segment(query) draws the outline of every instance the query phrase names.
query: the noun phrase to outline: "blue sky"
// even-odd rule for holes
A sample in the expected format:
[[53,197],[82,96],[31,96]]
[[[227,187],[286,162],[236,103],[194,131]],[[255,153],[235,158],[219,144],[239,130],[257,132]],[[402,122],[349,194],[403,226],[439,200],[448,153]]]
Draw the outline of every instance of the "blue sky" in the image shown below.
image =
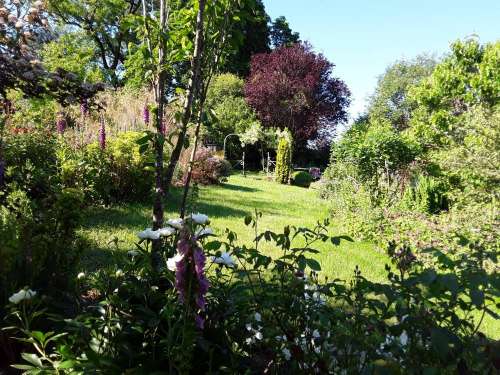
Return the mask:
[[292,29],[299,32],[302,40],[308,40],[317,51],[322,53],[336,65],[334,73],[345,81],[352,91],[353,101],[350,112],[353,117],[364,109],[368,95],[372,93],[378,77],[389,64],[401,58],[411,58],[422,53],[434,54],[439,57],[448,51],[449,43],[455,39],[477,34],[483,43],[500,39],[500,0],[432,0],[407,0],[264,0],[267,12],[273,18],[283,15],[287,18]]

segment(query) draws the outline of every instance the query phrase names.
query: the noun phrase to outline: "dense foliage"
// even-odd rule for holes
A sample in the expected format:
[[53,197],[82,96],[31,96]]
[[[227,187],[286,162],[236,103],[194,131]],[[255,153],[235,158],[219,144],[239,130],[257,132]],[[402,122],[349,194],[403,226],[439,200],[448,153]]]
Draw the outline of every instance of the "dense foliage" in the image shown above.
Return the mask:
[[[327,173],[324,194],[331,198],[336,214],[347,219],[353,231],[361,237],[374,239],[383,244],[390,238],[407,241],[423,250],[437,244],[451,251],[465,251],[474,244],[459,239],[474,237],[484,245],[498,249],[498,243],[492,240],[498,233],[498,222],[495,216],[498,211],[498,148],[496,144],[499,135],[498,106],[499,43],[482,45],[473,39],[453,43],[449,54],[432,70],[432,63],[424,59],[418,59],[408,63],[400,62],[390,67],[380,80],[367,116],[358,120],[332,149],[331,164]],[[493,268],[496,261],[493,257],[488,261]],[[392,88],[398,99],[393,100]]]
[[[25,344],[21,363],[14,366],[28,372],[55,371],[62,373],[104,371],[108,373],[151,373],[159,370],[170,373],[204,373],[208,371],[295,373],[429,373],[452,374],[462,370],[476,375],[494,371],[499,356],[493,343],[477,333],[479,326],[473,314],[486,310],[485,303],[491,303],[495,283],[483,269],[477,252],[466,259],[440,255],[435,266],[431,268],[420,265],[407,247],[390,246],[389,253],[394,265],[389,268],[387,282],[383,284],[369,282],[357,269],[352,282],[321,280],[321,265],[310,256],[317,252],[314,243],[330,241],[334,247],[347,237],[330,237],[327,232],[328,222],[320,223],[313,229],[285,227],[283,233],[257,232],[255,243],[250,246],[236,244],[236,233],[227,232],[227,240],[211,240],[208,218],[201,214],[193,214],[183,221],[170,219],[168,226],[160,231],[146,230],[140,233],[137,249],[126,254],[115,252],[112,266],[93,274],[78,273],[72,315],[50,305],[50,298],[40,296],[41,290],[22,290],[12,296],[8,307],[9,335],[21,338]],[[148,251],[152,238],[162,237],[162,256],[166,265],[159,274],[151,268]],[[259,250],[265,246],[274,246],[280,254],[273,259]],[[259,216],[244,219],[257,230]],[[51,314],[52,320],[43,319],[45,314]]]
[[307,172],[303,171],[297,171],[292,174],[291,179],[292,184],[294,185],[308,188],[312,182],[313,178],[311,174]]
[[49,135],[35,133],[14,135],[8,141],[4,150],[6,165],[4,186],[0,192],[0,263],[2,271],[0,278],[0,300],[5,303],[8,291],[35,283],[45,288],[65,290],[68,281],[75,271],[82,248],[82,243],[74,234],[80,223],[81,210],[83,206],[83,193],[76,189],[66,189],[61,185],[57,165],[56,145],[57,140]]

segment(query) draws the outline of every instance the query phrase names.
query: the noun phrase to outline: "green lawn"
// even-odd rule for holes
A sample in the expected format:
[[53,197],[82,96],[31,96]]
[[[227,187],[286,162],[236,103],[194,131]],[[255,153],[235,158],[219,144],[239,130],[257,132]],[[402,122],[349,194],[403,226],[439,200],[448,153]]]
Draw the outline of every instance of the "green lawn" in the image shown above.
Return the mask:
[[[239,243],[250,244],[254,237],[253,229],[244,225],[244,217],[253,213],[256,208],[263,216],[259,221],[259,231],[269,230],[282,232],[284,225],[313,227],[317,221],[328,217],[328,208],[326,202],[318,198],[317,191],[293,186],[281,185],[267,179],[264,175],[252,175],[245,177],[233,174],[223,185],[201,187],[196,210],[210,216],[212,229],[218,234],[223,235],[226,227],[237,233]],[[100,256],[105,260],[107,250],[111,247],[110,242],[117,236],[120,249],[127,250],[134,248],[137,232],[150,226],[151,206],[144,204],[130,204],[111,208],[92,208],[87,212],[85,223],[80,232],[95,245],[90,254],[94,263]],[[385,274],[384,265],[388,260],[385,255],[377,252],[371,244],[359,242],[355,243],[344,242],[337,248],[328,243],[318,243],[316,248],[322,252],[317,257],[322,266],[324,274],[330,277],[346,279],[350,278],[356,265],[360,267],[364,275],[374,280],[382,280]],[[178,217],[179,191],[174,191],[172,200],[166,203],[166,218]],[[347,234],[340,223],[331,223],[331,235]],[[263,251],[272,251],[274,249],[263,247]]]
[[[244,225],[244,217],[253,213],[256,208],[263,215],[259,222],[259,232],[264,230],[281,231],[285,225],[312,227],[318,221],[328,217],[328,203],[319,199],[316,190],[278,184],[261,175],[252,175],[245,177],[233,174],[226,183],[218,186],[201,187],[197,211],[207,214],[211,220],[211,226],[216,234],[223,235],[226,227],[237,233],[239,244],[250,244],[254,237],[253,229]],[[123,251],[133,249],[137,232],[151,226],[151,206],[147,204],[130,204],[109,208],[92,208],[87,211],[85,222],[79,233],[91,241],[92,247],[84,258],[83,267],[89,270],[108,260],[109,250],[116,245],[111,243],[114,238],[118,238],[118,247]],[[318,243],[316,248],[321,251],[316,257],[322,267],[322,274],[330,278],[351,279],[355,266],[359,266],[364,276],[374,281],[383,281],[386,274],[383,266],[390,261],[370,243],[358,242],[353,243],[344,241],[341,246],[335,247],[328,243]],[[500,338],[500,323],[488,316],[483,323],[483,331],[493,338]],[[180,191],[174,190],[172,199],[167,202],[166,218],[177,218],[180,198]],[[331,235],[347,234],[341,223],[331,223]],[[264,247],[260,249],[272,255],[276,249]]]

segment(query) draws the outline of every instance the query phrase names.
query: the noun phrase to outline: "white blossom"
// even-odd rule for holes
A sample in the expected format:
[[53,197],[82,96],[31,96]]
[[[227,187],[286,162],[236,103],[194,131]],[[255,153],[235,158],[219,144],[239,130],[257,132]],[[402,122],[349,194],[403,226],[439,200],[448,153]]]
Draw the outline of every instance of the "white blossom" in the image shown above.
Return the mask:
[[183,225],[184,222],[182,218],[179,218],[175,219],[169,219],[166,224],[172,227],[177,229],[181,229]]
[[291,359],[291,353],[289,349],[285,348],[284,349],[283,347],[282,352],[284,356],[287,361]]
[[220,257],[212,257],[212,261],[217,264],[222,264],[227,266],[228,267],[234,267],[235,265],[235,263],[233,259],[229,253],[225,252],[223,252]]
[[170,227],[166,227],[158,230],[160,236],[163,237],[167,237],[171,235],[176,233],[176,231],[174,228]]
[[197,213],[191,215],[191,219],[197,224],[201,224],[203,225],[208,223],[209,221],[209,219],[207,215],[199,213]]
[[259,339],[257,340],[262,340],[263,338],[263,334],[261,332],[257,331],[255,334],[255,338]]
[[12,303],[17,304],[24,300],[29,300],[35,296],[37,292],[30,290],[32,289],[21,289],[19,292],[15,293],[10,297],[9,296],[9,301]]
[[146,239],[153,240],[157,240],[160,238],[160,234],[159,230],[154,231],[150,228],[145,229],[145,230],[138,233],[138,237],[142,240]]
[[116,278],[124,276],[124,274],[123,270],[119,269],[115,272],[115,276],[118,277]]
[[167,260],[167,268],[171,271],[175,272],[177,268],[177,263],[183,260],[183,255],[179,253],[176,254],[176,255],[172,257]]
[[256,312],[254,316],[254,317],[257,322],[261,322],[261,314],[257,312]]
[[408,342],[408,336],[406,332],[407,331],[403,331],[399,338],[399,340],[401,344],[401,345],[406,346]]
[[85,273],[81,272],[77,275],[77,279],[80,280],[84,278],[85,278]]
[[214,233],[212,229],[210,228],[202,228],[196,232],[196,237],[199,238],[206,236],[213,235]]
[[127,252],[128,255],[133,257],[139,255],[140,253],[139,251],[135,250],[131,250]]
[[313,337],[316,338],[320,338],[320,334],[318,330],[316,329],[315,329],[312,334]]

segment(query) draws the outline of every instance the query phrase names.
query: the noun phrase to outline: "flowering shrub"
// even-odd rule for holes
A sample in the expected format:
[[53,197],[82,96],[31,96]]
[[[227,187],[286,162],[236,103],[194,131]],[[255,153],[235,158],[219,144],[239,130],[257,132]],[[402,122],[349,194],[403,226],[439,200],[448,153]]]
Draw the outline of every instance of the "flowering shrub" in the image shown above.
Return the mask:
[[[221,183],[224,179],[230,175],[231,171],[231,166],[229,162],[223,158],[216,156],[213,152],[206,148],[199,148],[196,153],[193,167],[192,178],[193,182],[205,185],[217,184]],[[182,178],[181,184],[183,184],[187,177],[187,168],[188,160],[183,160],[181,163],[181,167],[184,171]]]
[[[449,257],[437,252],[435,267],[424,266],[414,258],[411,248],[392,245],[388,251],[394,266],[387,266],[388,278],[383,284],[369,282],[357,268],[351,281],[329,280],[322,275],[321,266],[314,258],[316,241],[330,242],[333,247],[350,238],[328,236],[328,220],[311,229],[285,226],[283,233],[258,232],[258,215],[244,219],[256,234],[255,241],[249,246],[238,244],[236,233],[226,230],[226,241],[213,237],[206,215],[194,214],[186,218],[169,220],[165,229],[140,231],[137,249],[126,253],[112,252],[114,259],[110,267],[88,275],[81,273],[77,276],[77,301],[73,304],[76,314],[58,311],[62,316],[53,323],[41,317],[46,309],[55,310],[50,300],[39,299],[43,292],[33,287],[14,294],[8,307],[9,332],[25,341],[24,363],[15,367],[34,373],[38,371],[124,373],[152,373],[159,370],[174,373],[206,373],[210,371],[238,373],[330,373],[334,374],[425,373],[453,374],[462,371],[473,374],[493,373],[499,369],[495,344],[479,333],[482,319],[475,314],[494,314],[495,281],[482,267],[480,258]],[[158,271],[151,266],[150,248],[152,241],[160,241],[163,267]],[[280,252],[275,258],[265,255],[260,249],[271,245]]]

